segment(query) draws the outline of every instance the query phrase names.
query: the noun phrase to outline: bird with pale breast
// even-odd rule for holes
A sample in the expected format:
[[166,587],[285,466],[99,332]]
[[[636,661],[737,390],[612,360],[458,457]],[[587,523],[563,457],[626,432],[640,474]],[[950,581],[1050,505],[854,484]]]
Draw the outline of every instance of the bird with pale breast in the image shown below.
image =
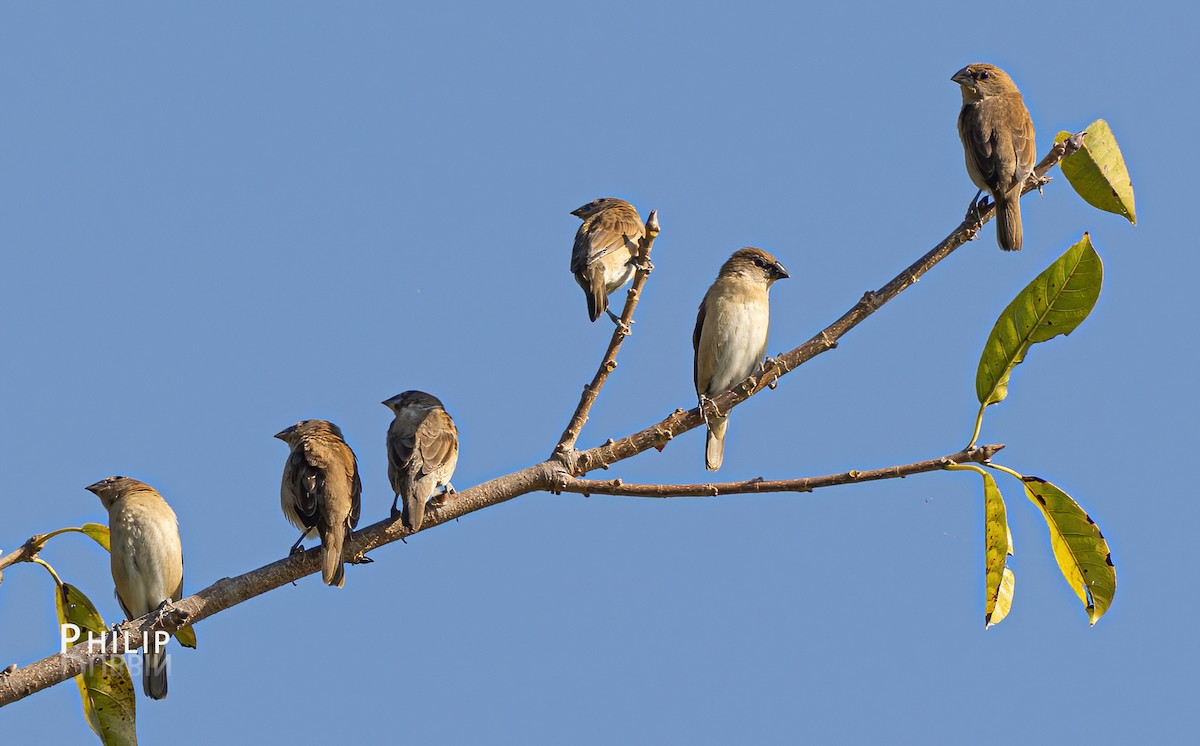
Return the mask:
[[[450,482],[458,460],[459,448],[457,427],[439,399],[425,392],[409,390],[382,402],[395,414],[386,436],[389,479],[395,495],[391,511],[393,518],[399,514],[410,532],[418,531],[422,524],[427,500],[441,487],[446,495],[454,492]],[[397,511],[397,502],[402,499],[403,508]]]
[[[97,496],[109,515],[110,564],[118,601],[129,620],[136,619],[157,610],[162,611],[169,604],[182,599],[183,565],[181,542],[176,515],[159,493],[148,484],[126,476],[111,476],[84,488]],[[156,635],[148,635],[143,653],[143,691],[151,699],[164,699],[168,694],[168,663],[165,646]]]
[[706,400],[723,392],[750,376],[762,362],[766,351],[769,325],[769,289],[776,280],[789,278],[788,272],[769,252],[749,246],[738,250],[725,262],[699,307],[693,338],[694,352],[694,384],[706,417],[707,433],[705,456],[706,469],[717,471],[723,462],[724,442],[729,415],[710,415],[705,409]]

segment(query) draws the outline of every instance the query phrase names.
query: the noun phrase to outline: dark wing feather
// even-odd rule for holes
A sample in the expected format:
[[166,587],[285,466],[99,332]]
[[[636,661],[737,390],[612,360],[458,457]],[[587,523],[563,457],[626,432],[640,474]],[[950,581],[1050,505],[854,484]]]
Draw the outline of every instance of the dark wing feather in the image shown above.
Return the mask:
[[695,326],[693,334],[694,360],[693,372],[694,374],[694,385],[699,388],[698,376],[699,370],[699,348],[706,312],[707,293],[699,307]]
[[287,472],[290,483],[289,487],[293,500],[293,507],[297,516],[306,528],[316,527],[318,520],[318,496],[324,492],[325,484],[325,473],[323,468],[314,464],[308,455],[311,450],[307,442],[295,449],[289,457]]
[[971,105],[962,107],[959,119],[959,129],[965,152],[975,173],[979,175],[989,190],[997,191],[996,161],[994,157],[996,141],[995,132],[984,128],[980,105]]
[[347,447],[347,451],[349,452],[350,462],[352,468],[351,505],[351,509],[347,519],[347,524],[350,530],[355,529],[360,519],[361,507],[361,498],[362,486],[356,459],[352,451]]

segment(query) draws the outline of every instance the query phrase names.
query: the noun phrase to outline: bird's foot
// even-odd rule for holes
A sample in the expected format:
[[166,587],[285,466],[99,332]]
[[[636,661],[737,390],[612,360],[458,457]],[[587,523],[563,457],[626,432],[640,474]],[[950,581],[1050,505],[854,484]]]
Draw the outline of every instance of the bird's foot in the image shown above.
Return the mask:
[[702,416],[703,421],[707,427],[709,424],[709,417],[706,405],[712,404],[712,400],[705,395],[701,394],[699,397],[699,406]]
[[[620,329],[624,336],[629,336],[633,333],[629,324],[625,324],[621,319],[610,311],[606,309],[606,313],[616,326]],[[630,324],[634,323],[631,320]]]
[[769,372],[767,366],[768,362],[770,364],[774,375],[772,379],[767,385],[772,391],[777,387],[779,378],[777,370],[778,364],[774,357],[768,357],[762,362],[760,362],[759,367],[760,375],[764,376]]
[[166,599],[154,610],[154,618],[155,624],[161,626],[164,622],[165,618],[172,609],[172,603],[170,599]]

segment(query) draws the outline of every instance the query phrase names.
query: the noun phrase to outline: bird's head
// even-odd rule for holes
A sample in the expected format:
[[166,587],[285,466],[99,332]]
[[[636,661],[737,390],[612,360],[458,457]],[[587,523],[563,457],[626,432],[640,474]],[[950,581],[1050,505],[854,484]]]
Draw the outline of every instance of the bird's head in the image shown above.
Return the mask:
[[84,488],[93,493],[99,498],[106,509],[110,508],[116,501],[124,497],[129,493],[141,489],[149,489],[148,485],[135,479],[124,476],[109,476]]
[[974,102],[990,96],[1017,91],[1015,84],[1009,76],[1001,69],[993,65],[985,63],[973,63],[966,66],[953,75],[951,80],[961,86],[965,102]]
[[301,421],[275,434],[274,437],[283,441],[292,447],[306,436],[332,433],[340,438],[344,437],[339,427],[331,422],[315,419]]
[[776,280],[790,278],[789,274],[782,264],[776,260],[774,256],[762,249],[751,247],[745,247],[735,252],[723,266],[720,272],[721,277],[736,274],[764,282],[768,287]]
[[397,415],[404,409],[413,409],[430,410],[436,408],[444,408],[443,404],[437,397],[421,391],[409,390],[381,402]]
[[610,198],[606,197],[596,199],[572,211],[571,214],[583,220],[585,220],[608,207],[624,202],[616,198]]

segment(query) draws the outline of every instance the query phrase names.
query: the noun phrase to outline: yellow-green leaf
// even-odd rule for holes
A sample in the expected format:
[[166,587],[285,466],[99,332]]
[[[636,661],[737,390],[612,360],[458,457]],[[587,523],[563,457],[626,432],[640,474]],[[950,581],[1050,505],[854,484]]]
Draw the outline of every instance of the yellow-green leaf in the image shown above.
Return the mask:
[[183,646],[194,649],[198,646],[194,630],[192,626],[188,625],[177,630],[174,634],[177,641]]
[[1008,614],[1010,610],[1015,590],[1015,577],[1011,569],[1005,567],[998,595],[995,609],[991,616],[988,626],[993,626],[1001,622]]
[[1087,317],[1098,299],[1103,279],[1102,263],[1086,232],[1081,241],[1072,246],[1050,266],[1025,287],[1000,315],[985,344],[977,372],[977,394],[981,410],[1006,398],[1009,379],[1014,367],[1021,363],[1032,345],[1072,331]]
[[[1078,151],[1062,160],[1060,166],[1069,183],[1084,200],[1096,208],[1126,217],[1132,224],[1136,224],[1133,187],[1123,157],[1109,126],[1102,118],[1087,127],[1082,147]],[[1056,143],[1070,137],[1072,133],[1060,132],[1055,139]]]
[[1116,575],[1108,545],[1098,526],[1083,509],[1071,497],[1051,483],[1034,476],[1022,476],[1028,498],[1040,509],[1048,524],[1052,549],[1062,574],[1085,606],[1092,626],[1105,613],[1111,604],[1115,593]]
[[[114,657],[86,670],[74,679],[80,691],[85,717],[89,725],[106,746],[115,745],[137,744],[136,731],[136,701],[131,677],[122,657]],[[79,631],[80,643],[86,643],[90,633],[96,637],[103,636],[107,631],[101,616],[87,597],[77,588],[62,581],[48,564],[35,559],[48,570],[56,582],[56,610],[63,639],[67,639],[65,625],[74,625]]]
[[110,545],[109,528],[103,524],[93,523],[85,523],[80,527],[80,531],[94,540],[106,550],[111,552]]
[[78,532],[87,535],[103,547],[106,551],[110,551],[109,529],[106,525],[95,523],[86,523],[79,527],[67,527],[36,537],[35,547],[38,552],[51,537],[70,532]]
[[1007,558],[1010,553],[1010,535],[1004,500],[995,480],[990,474],[982,473],[984,486],[985,522],[985,628],[1000,621],[994,617],[1005,574]]

